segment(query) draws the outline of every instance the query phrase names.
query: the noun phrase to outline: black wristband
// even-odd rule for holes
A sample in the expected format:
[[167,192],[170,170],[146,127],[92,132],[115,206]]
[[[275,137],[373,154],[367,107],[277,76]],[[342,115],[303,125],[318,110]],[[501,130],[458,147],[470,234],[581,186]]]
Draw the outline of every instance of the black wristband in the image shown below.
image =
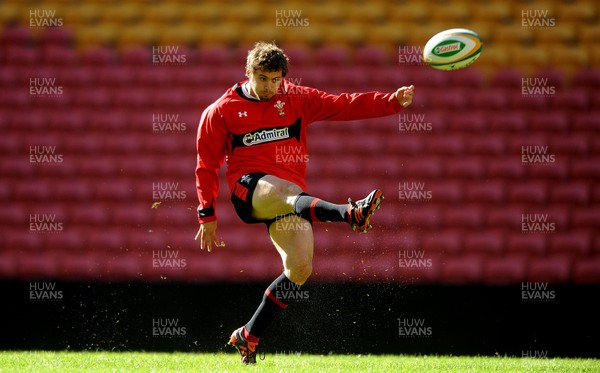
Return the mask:
[[211,205],[211,207],[198,210],[198,214],[199,218],[202,218],[211,217],[215,215],[215,213],[214,209]]

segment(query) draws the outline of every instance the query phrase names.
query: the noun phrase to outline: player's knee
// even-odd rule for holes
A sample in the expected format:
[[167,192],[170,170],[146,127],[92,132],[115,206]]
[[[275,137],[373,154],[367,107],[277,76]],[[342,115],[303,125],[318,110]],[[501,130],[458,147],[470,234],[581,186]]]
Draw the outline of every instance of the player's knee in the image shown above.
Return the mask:
[[289,272],[289,280],[299,285],[303,285],[307,281],[310,276],[312,272],[312,262],[304,262],[306,263],[299,264],[291,268]]

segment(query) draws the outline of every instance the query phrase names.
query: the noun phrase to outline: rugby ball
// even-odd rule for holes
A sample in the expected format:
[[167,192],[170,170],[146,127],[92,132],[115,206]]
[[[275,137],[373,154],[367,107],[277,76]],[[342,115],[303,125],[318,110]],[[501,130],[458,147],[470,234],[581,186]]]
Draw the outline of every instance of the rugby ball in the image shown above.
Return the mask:
[[433,36],[426,44],[423,50],[423,59],[431,67],[441,70],[455,70],[467,67],[475,61],[481,54],[483,44],[477,33],[471,30],[462,28],[453,28],[441,32]]

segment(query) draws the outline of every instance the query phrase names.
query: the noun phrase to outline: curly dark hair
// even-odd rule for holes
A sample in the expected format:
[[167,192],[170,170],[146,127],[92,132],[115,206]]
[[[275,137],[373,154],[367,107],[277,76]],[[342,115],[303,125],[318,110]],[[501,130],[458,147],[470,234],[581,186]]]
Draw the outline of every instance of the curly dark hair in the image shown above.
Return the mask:
[[246,64],[246,75],[248,76],[252,73],[258,70],[262,70],[268,72],[279,71],[281,70],[283,78],[287,75],[289,59],[285,54],[282,49],[278,47],[275,43],[263,42],[262,41],[256,43],[253,49],[251,49],[248,53]]

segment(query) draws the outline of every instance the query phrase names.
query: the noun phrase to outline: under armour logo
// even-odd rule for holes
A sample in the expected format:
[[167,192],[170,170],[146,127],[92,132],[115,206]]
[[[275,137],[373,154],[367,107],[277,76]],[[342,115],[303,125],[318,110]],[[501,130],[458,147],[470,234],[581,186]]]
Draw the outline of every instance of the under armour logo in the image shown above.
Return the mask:
[[238,111],[238,116],[241,117],[246,117],[248,116],[247,111],[240,111],[239,113]]

